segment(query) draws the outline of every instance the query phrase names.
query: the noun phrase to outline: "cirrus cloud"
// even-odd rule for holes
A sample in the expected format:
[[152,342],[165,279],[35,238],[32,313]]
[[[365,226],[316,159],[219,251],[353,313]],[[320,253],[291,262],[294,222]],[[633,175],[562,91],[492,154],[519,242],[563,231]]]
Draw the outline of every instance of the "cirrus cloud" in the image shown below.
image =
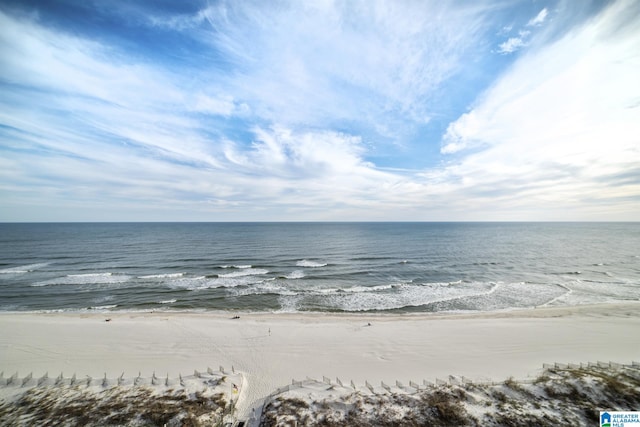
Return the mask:
[[106,9],[89,4],[46,4],[8,1],[0,10],[0,220],[438,220],[635,219],[638,211],[638,131],[640,98],[635,81],[639,32],[632,24],[639,11],[634,1],[620,0],[603,9],[587,1],[576,15],[567,1],[549,1],[542,5],[511,5],[490,0],[468,3],[363,1],[310,3],[280,2],[276,8],[252,1],[156,5],[142,0]]

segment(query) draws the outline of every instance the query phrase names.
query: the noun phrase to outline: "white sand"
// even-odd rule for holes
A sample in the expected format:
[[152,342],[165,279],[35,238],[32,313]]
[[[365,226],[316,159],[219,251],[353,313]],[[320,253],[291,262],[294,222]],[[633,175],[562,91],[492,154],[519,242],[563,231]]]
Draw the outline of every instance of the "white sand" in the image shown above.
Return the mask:
[[238,408],[240,417],[246,417],[253,405],[278,387],[291,383],[291,379],[338,377],[345,383],[352,379],[357,384],[401,381],[405,383],[459,375],[475,380],[503,380],[511,376],[520,379],[539,374],[543,363],[561,362],[614,361],[625,363],[640,359],[640,303],[541,309],[472,315],[417,315],[395,316],[304,314],[240,314],[241,318],[234,320],[227,313],[112,313],[78,314],[0,313],[0,369],[6,377],[17,371],[22,376],[32,372],[35,378],[48,372],[50,376],[79,374],[100,378],[106,373],[108,377],[150,375],[155,371],[159,377],[191,374],[194,370],[217,369],[221,365],[230,371],[232,365],[246,376]]

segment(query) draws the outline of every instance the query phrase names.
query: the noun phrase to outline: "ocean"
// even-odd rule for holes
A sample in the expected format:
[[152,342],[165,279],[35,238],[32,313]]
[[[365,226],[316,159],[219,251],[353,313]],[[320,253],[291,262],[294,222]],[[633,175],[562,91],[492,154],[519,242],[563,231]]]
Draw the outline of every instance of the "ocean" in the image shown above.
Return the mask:
[[630,301],[640,300],[640,223],[63,223],[39,224],[0,224],[0,311],[204,311],[404,313],[413,312],[475,312]]

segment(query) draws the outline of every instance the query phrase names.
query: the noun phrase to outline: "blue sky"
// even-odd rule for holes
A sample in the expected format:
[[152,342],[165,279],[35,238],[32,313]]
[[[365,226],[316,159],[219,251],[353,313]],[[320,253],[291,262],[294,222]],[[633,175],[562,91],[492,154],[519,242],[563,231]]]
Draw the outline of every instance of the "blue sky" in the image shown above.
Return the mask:
[[640,7],[639,1],[505,0],[451,1],[113,1],[20,1],[0,3],[0,221],[371,221],[640,220]]

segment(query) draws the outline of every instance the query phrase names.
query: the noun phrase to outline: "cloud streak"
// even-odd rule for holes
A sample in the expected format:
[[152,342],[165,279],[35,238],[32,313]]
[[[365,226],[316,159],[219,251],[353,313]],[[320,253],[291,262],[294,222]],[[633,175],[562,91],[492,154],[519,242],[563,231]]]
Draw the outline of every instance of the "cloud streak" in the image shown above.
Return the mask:
[[[532,35],[532,27],[539,27],[544,23],[548,15],[548,11],[547,8],[543,8],[538,14],[527,22],[523,29],[520,29],[517,36],[510,37],[505,41],[499,44],[498,49],[498,53],[503,54],[511,54],[527,46]],[[503,28],[502,33],[508,33],[512,31],[513,26]]]
[[538,26],[542,24],[545,20],[548,14],[548,12],[547,8],[543,8],[538,14],[527,23],[527,26]]
[[221,2],[200,12],[216,32],[205,35],[219,52],[223,52],[234,66],[226,84],[263,119],[292,126],[324,126],[328,123],[349,125],[364,129],[374,120],[388,129],[399,123],[406,127],[414,127],[428,121],[435,107],[427,100],[439,86],[459,69],[465,54],[474,48],[483,28],[482,16],[488,11],[479,7],[451,8],[439,2],[426,2],[422,8],[408,8],[403,4],[391,2],[337,2],[301,3],[281,10],[260,3],[246,2]]
[[[55,25],[56,11],[0,8],[0,198],[0,220],[338,220],[633,219],[638,207],[638,143],[640,95],[634,82],[640,46],[629,16],[639,13],[632,1],[619,1],[587,20],[569,24],[560,4],[533,11],[511,9],[492,1],[467,4],[376,2],[281,3],[277,8],[250,1],[185,5],[185,10],[160,12],[141,1],[125,9],[95,13],[113,13],[121,30],[89,33],[83,26],[66,31]],[[175,52],[158,43],[170,39]]]
[[[554,43],[523,57],[484,94],[474,108],[449,125],[443,141],[442,152],[447,154],[458,153],[461,157],[447,171],[451,176],[466,177],[468,191],[472,193],[481,188],[490,188],[495,192],[508,195],[513,206],[535,211],[536,203],[545,208],[544,219],[571,218],[571,211],[560,212],[567,209],[581,209],[587,219],[607,217],[624,218],[621,214],[638,205],[640,192],[637,181],[613,181],[610,174],[614,171],[637,171],[640,164],[640,144],[637,136],[640,131],[640,110],[633,105],[640,93],[633,76],[640,57],[640,33],[620,27],[629,13],[639,13],[633,2],[618,2],[607,9],[596,19],[587,23]],[[598,200],[599,204],[589,207],[588,200]]]

